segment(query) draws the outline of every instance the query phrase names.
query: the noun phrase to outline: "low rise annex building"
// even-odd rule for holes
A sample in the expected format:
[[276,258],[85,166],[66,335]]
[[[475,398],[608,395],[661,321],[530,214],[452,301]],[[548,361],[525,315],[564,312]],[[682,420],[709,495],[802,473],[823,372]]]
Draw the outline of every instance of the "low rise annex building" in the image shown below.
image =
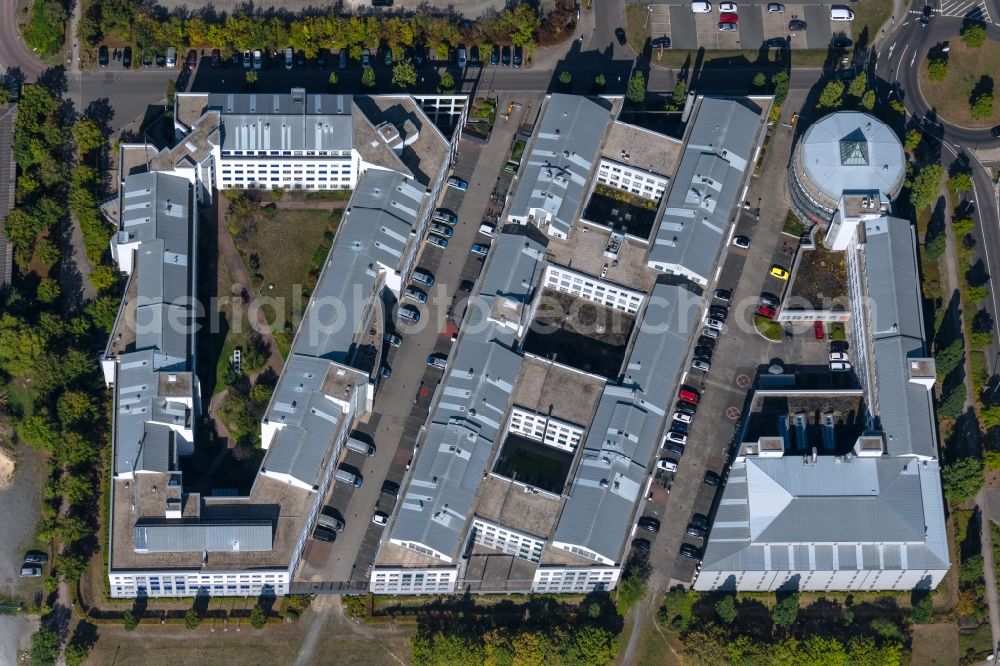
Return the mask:
[[[370,412],[378,378],[365,349],[365,333],[385,322],[383,289],[398,294],[412,266],[422,237],[444,184],[460,134],[467,98],[439,96],[429,102],[405,95],[366,97],[311,96],[295,89],[288,95],[203,95],[177,99],[178,144],[158,150],[135,144],[121,147],[119,195],[102,208],[118,230],[111,242],[112,254],[128,279],[114,329],[101,359],[106,382],[114,389],[113,459],[108,572],[112,597],[286,594],[354,420]],[[269,152],[319,150],[318,161],[331,164],[356,153],[347,180],[312,181],[305,172],[311,167],[290,165],[292,186],[302,189],[353,188],[353,194],[307,307],[260,428],[265,457],[246,495],[227,491],[206,495],[186,489],[179,459],[194,453],[194,429],[203,405],[195,353],[198,203],[211,201],[216,187],[273,187],[275,182],[235,178],[236,173],[223,174],[230,157],[277,164],[280,178],[285,156]],[[443,134],[441,125],[455,129],[452,135]],[[269,118],[282,129],[265,127]],[[246,117],[256,111],[264,120]],[[424,110],[430,103],[434,120]]]

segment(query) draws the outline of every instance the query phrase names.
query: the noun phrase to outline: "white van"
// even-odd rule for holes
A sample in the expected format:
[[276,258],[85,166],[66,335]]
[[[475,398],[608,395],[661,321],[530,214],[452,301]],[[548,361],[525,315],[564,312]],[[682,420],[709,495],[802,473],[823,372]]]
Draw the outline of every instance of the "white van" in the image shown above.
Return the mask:
[[375,447],[367,443],[352,437],[347,440],[346,444],[346,448],[352,451],[354,451],[370,457],[375,455]]
[[479,233],[488,237],[493,238],[495,231],[495,226],[488,224],[481,224],[479,229]]
[[694,13],[708,13],[712,11],[712,6],[710,2],[703,0],[696,0],[691,3],[691,11]]
[[848,8],[844,6],[831,6],[831,21],[854,21],[854,13]]

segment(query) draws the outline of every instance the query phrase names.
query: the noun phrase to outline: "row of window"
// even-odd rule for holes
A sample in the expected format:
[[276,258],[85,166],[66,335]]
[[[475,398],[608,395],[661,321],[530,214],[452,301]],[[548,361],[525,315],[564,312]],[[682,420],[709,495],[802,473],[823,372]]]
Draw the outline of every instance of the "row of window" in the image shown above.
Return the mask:
[[227,151],[225,150],[221,152],[223,157],[236,156],[322,156],[349,157],[352,151],[312,150],[303,151],[301,150],[294,151],[290,150],[237,150]]

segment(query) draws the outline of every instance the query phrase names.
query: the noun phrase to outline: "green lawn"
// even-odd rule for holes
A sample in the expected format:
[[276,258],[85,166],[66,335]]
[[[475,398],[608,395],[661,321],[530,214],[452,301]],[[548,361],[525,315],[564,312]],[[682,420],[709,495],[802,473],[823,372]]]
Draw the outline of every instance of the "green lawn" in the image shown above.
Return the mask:
[[[883,25],[892,15],[893,4],[892,0],[863,0],[859,2],[850,4],[850,8],[856,15],[851,27],[855,42],[859,42],[867,27],[867,43],[870,44]],[[903,21],[903,16],[898,19]]]
[[807,230],[806,224],[805,226],[791,210],[787,212],[782,231],[797,238],[801,237]]
[[777,322],[761,315],[754,314],[754,324],[758,331],[767,339],[773,341],[777,341],[781,340],[782,334],[782,328]]
[[319,191],[309,192],[305,197],[305,201],[328,201],[345,202],[349,200],[354,190],[327,190],[325,191]]
[[[984,45],[976,49],[968,48],[957,36],[950,41],[950,51],[948,55],[948,72],[944,81],[936,82],[930,81],[927,75],[929,61],[924,56],[921,64],[920,88],[929,105],[942,117],[957,124],[968,127],[989,127],[1000,123],[1000,103],[994,104],[993,115],[989,118],[978,120],[972,118],[970,97],[983,80],[989,77],[996,77],[996,73],[1000,71],[1000,44],[987,40]],[[991,80],[986,86],[992,91],[993,85]]]

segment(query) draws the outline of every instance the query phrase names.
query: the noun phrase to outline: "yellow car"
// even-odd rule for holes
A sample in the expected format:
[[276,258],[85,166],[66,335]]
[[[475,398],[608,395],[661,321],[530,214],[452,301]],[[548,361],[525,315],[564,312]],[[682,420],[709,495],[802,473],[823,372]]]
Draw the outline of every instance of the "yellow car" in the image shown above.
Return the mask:
[[790,274],[786,269],[778,265],[773,265],[770,270],[771,275],[782,280],[788,280]]

